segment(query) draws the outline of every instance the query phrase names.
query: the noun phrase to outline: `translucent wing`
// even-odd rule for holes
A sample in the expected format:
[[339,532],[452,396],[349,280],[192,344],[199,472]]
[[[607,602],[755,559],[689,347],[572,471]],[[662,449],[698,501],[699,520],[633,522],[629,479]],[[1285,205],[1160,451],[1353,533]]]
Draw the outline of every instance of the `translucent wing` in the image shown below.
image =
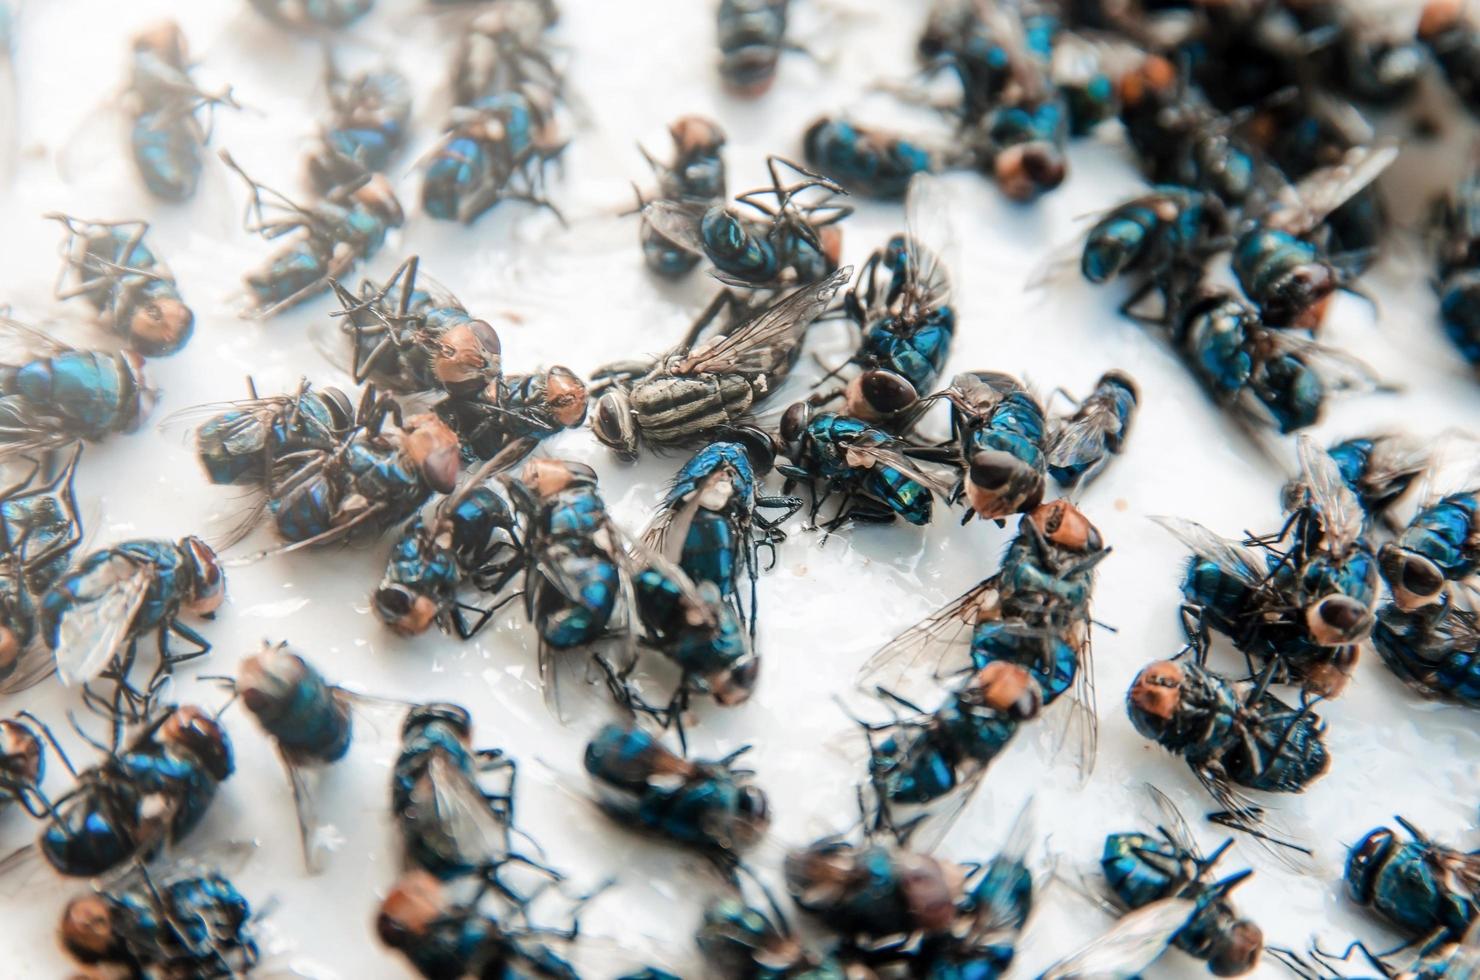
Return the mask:
[[1297,873],[1310,873],[1309,850],[1296,842],[1296,835],[1278,819],[1269,813],[1254,800],[1215,773],[1193,765],[1193,771],[1205,789],[1222,810],[1217,823],[1252,836],[1262,849],[1288,870]]
[[133,621],[141,607],[156,573],[153,565],[134,561],[122,555],[114,555],[74,585],[76,599],[60,617],[57,643],[54,653],[58,675],[65,685],[73,686],[95,680],[131,638]]
[[319,815],[318,794],[321,771],[318,767],[304,766],[292,760],[279,749],[279,755],[290,783],[300,837],[301,850],[306,869],[312,876],[323,872],[326,862],[325,827]]
[[664,200],[655,200],[645,204],[640,212],[644,220],[666,238],[700,255],[706,254],[705,244],[700,231],[700,222],[707,207],[691,202]]
[[1398,147],[1390,144],[1353,147],[1341,162],[1316,170],[1301,180],[1294,188],[1294,204],[1305,212],[1305,227],[1301,230],[1309,231],[1349,199],[1374,181],[1398,157]]
[[1158,811],[1160,823],[1159,827],[1171,843],[1198,859],[1202,858],[1202,852],[1192,831],[1184,816],[1169,797],[1150,783],[1144,785]]
[[1199,524],[1181,518],[1168,516],[1154,516],[1150,519],[1161,525],[1198,556],[1214,563],[1223,571],[1233,575],[1250,586],[1259,586],[1266,577],[1262,555],[1253,549],[1221,537]]
[[1313,506],[1320,515],[1325,537],[1324,548],[1329,552],[1340,555],[1346,553],[1361,537],[1364,524],[1364,513],[1356,496],[1344,480],[1333,458],[1306,434],[1301,434],[1298,443],[1298,452],[1303,480]]
[[947,262],[956,250],[956,240],[951,219],[951,200],[943,181],[932,173],[918,173],[911,179],[906,198],[906,227],[914,255],[908,278],[917,301],[917,315],[942,307],[951,299],[951,285]]
[[865,662],[858,675],[858,686],[865,688],[882,687],[893,690],[900,688],[911,673],[928,671],[930,678],[937,679],[954,673],[969,662],[969,638],[978,622],[997,617],[998,580],[994,577],[985,580],[942,608],[890,640]]
[[924,486],[939,498],[949,500],[954,488],[954,479],[928,473],[916,463],[908,458],[898,449],[888,445],[877,445],[855,444],[846,448],[844,455],[849,465],[862,468],[873,467],[886,467],[894,469]]
[[1088,629],[1077,652],[1078,665],[1076,671],[1074,691],[1068,705],[1063,740],[1074,744],[1082,782],[1086,782],[1093,771],[1097,757],[1098,737],[1097,708],[1093,660]]
[[828,308],[837,292],[849,283],[853,269],[849,266],[838,270],[826,279],[804,286],[745,321],[719,340],[699,349],[681,361],[673,370],[677,374],[716,373],[767,373],[788,359],[810,325]]
[[1076,469],[1085,468],[1080,483],[1088,483],[1099,466],[1103,466],[1109,455],[1106,439],[1118,426],[1114,413],[1104,406],[1097,406],[1083,415],[1057,418],[1054,422],[1047,449],[1049,466]]
[[452,764],[442,752],[432,755],[428,770],[428,780],[432,790],[432,801],[438,826],[444,830],[455,853],[475,862],[494,864],[504,860],[509,854],[509,824],[493,808],[478,786],[473,783],[464,772]]
[[1053,965],[1040,976],[1040,980],[1126,980],[1138,975],[1164,952],[1171,939],[1188,921],[1197,909],[1196,902],[1174,898],[1147,905],[1124,916],[1107,932],[1071,956]]
[[1344,394],[1359,394],[1371,392],[1384,386],[1382,379],[1372,367],[1357,358],[1318,342],[1298,336],[1288,331],[1271,330],[1262,332],[1261,338],[1269,342],[1274,353],[1294,355],[1313,369],[1330,392]]
[[975,911],[970,936],[974,944],[983,945],[1004,941],[1010,943],[1021,929],[1018,919],[1021,912],[1019,904],[1013,900],[1022,877],[1027,874],[1026,855],[1036,839],[1031,798],[1018,814],[1000,851],[988,862],[984,876],[973,892],[987,898]]
[[696,492],[676,507],[668,507],[656,515],[642,537],[642,544],[670,562],[678,562],[693,519],[701,503],[701,494]]
[[908,814],[896,814],[896,818],[903,816],[903,822],[911,827],[908,837],[908,844],[914,851],[930,853],[939,847],[973,798],[987,769],[979,764],[965,763],[957,768],[958,782],[948,793]]
[[51,356],[73,348],[46,331],[29,325],[9,316],[9,307],[0,307],[0,363],[15,365],[23,364],[42,356]]

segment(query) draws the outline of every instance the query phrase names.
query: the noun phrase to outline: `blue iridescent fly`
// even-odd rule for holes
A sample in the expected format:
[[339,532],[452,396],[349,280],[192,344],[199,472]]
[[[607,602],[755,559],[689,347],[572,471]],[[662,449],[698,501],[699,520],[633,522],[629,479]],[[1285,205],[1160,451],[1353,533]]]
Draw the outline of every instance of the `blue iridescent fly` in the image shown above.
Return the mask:
[[1419,941],[1420,949],[1427,950],[1442,942],[1456,942],[1465,937],[1480,916],[1480,852],[1463,852],[1434,842],[1401,816],[1394,818],[1412,839],[1405,841],[1386,826],[1372,831],[1349,850],[1344,875],[1349,897],[1358,904],[1371,909],[1406,936]]
[[[272,741],[290,781],[299,827],[304,862],[312,874],[322,869],[320,833],[321,829],[316,797],[315,772],[344,758],[350,749],[354,733],[354,711],[369,704],[374,700],[328,683],[320,673],[284,643],[265,643],[257,653],[243,657],[232,689]],[[404,703],[380,702],[399,712],[405,709]]]
[[1175,298],[1170,310],[1170,344],[1211,400],[1260,445],[1263,432],[1291,433],[1318,423],[1335,397],[1381,390],[1383,384],[1373,369],[1358,359],[1290,330],[1276,329],[1264,323],[1258,311],[1234,293],[1221,287],[1197,286]]
[[163,201],[180,202],[194,196],[203,166],[202,156],[209,131],[195,115],[201,107],[236,106],[229,89],[216,96],[200,90],[190,76],[191,65],[184,33],[174,21],[163,21],[137,34],[132,41],[132,64],[126,99],[132,118],[130,129],[131,154],[135,165],[148,190]]
[[[860,345],[847,362],[859,368],[839,393],[816,396],[819,404],[841,395],[849,415],[875,425],[896,429],[918,417],[921,397],[933,389],[949,355],[956,324],[956,310],[952,302],[950,276],[941,253],[951,247],[946,204],[940,184],[931,177],[920,177],[910,183],[906,234],[893,236],[884,249],[876,250],[861,267],[854,288],[845,295],[844,311],[860,332]],[[828,378],[843,372],[843,365],[828,373]]]
[[92,442],[137,430],[152,412],[156,394],[145,377],[143,359],[133,351],[115,353],[74,348],[44,332],[0,314],[0,460],[19,454],[32,457],[82,441]]
[[815,524],[821,509],[833,495],[841,498],[836,513],[823,524],[830,531],[852,522],[889,523],[899,519],[920,527],[931,522],[936,497],[947,501],[951,495],[948,479],[929,473],[908,456],[911,444],[859,419],[837,413],[815,411],[805,400],[791,405],[783,415],[778,432],[788,462],[776,468],[787,479],[784,494],[799,483],[808,487],[811,497],[809,519]]
[[1092,283],[1100,284],[1122,276],[1135,275],[1142,284],[1121,306],[1122,312],[1130,312],[1148,293],[1160,290],[1165,296],[1181,274],[1200,269],[1209,256],[1226,247],[1229,223],[1226,210],[1214,195],[1180,186],[1159,185],[1144,194],[1120,204],[1103,214],[1085,235],[1080,261],[1081,274]]
[[1247,211],[1233,248],[1232,269],[1244,293],[1258,307],[1262,322],[1268,325],[1319,329],[1330,296],[1338,289],[1350,289],[1351,261],[1364,262],[1368,255],[1346,256],[1328,254],[1315,235],[1325,218],[1374,181],[1397,157],[1395,145],[1353,148],[1340,163],[1314,171],[1257,211]]
[[718,896],[706,903],[695,941],[708,966],[724,977],[783,980],[842,980],[847,975],[835,952],[815,952],[797,938],[776,903],[767,894],[765,906],[749,904],[740,894]]
[[374,7],[374,0],[249,0],[251,6],[261,15],[277,24],[301,30],[310,29],[335,29],[349,26],[369,12]]
[[338,282],[332,284],[343,309],[333,314],[351,346],[349,369],[357,382],[370,381],[380,388],[401,395],[428,395],[436,398],[435,412],[459,437],[465,459],[520,458],[542,439],[585,421],[587,389],[582,381],[563,365],[524,375],[506,375],[502,368],[502,347],[497,333],[487,321],[474,318],[451,292],[420,272],[419,256],[412,256],[401,264],[383,286],[364,280],[357,296]]
[[748,745],[718,760],[689,760],[673,753],[648,732],[638,727],[610,724],[603,727],[587,745],[583,764],[597,791],[601,807],[615,819],[637,829],[698,849],[727,866],[762,838],[769,827],[770,815],[765,793],[752,782],[752,772],[734,766]]
[[1466,489],[1424,501],[1415,515],[1394,541],[1385,543],[1378,554],[1381,572],[1399,609],[1410,611],[1438,602],[1457,585],[1465,585],[1480,566],[1480,543],[1474,530],[1480,525],[1480,490]]
[[0,872],[12,870],[36,852],[62,876],[96,878],[137,859],[148,860],[187,836],[201,822],[219,786],[234,770],[231,747],[226,733],[213,716],[195,706],[154,706],[151,718],[125,742],[122,716],[114,716],[112,745],[97,747],[107,754],[101,763],[77,773],[44,725],[41,729],[75,779],[75,785],[56,799],[47,799],[34,787],[28,795],[41,804],[36,813],[46,823],[34,848],[24,847],[0,861]]
[[[718,124],[703,116],[682,116],[669,126],[669,130],[674,146],[674,158],[670,164],[659,163],[644,148],[638,147],[657,178],[657,199],[707,206],[723,201],[726,196],[726,171],[721,151],[726,141],[725,133]],[[669,279],[680,279],[697,266],[702,256],[672,241],[656,229],[644,218],[641,224],[640,237],[645,263],[652,272]],[[646,203],[639,192],[639,212]]]
[[951,431],[961,476],[954,499],[964,497],[970,508],[963,517],[963,524],[973,516],[1000,521],[1010,514],[1030,512],[1041,503],[1046,485],[1048,426],[1042,406],[1035,395],[1014,377],[996,372],[967,372],[956,375],[948,388],[933,397],[946,399],[951,404]]
[[1113,905],[1124,911],[1137,909],[1168,898],[1179,897],[1196,901],[1197,911],[1172,942],[1194,957],[1207,962],[1209,971],[1219,977],[1241,976],[1258,966],[1264,946],[1262,929],[1254,922],[1238,915],[1227,895],[1252,874],[1247,870],[1213,881],[1212,871],[1233,840],[1226,840],[1210,855],[1204,855],[1184,817],[1165,795],[1148,786],[1164,822],[1156,827],[1157,833],[1131,832],[1112,833],[1106,837],[1100,862]]
[[785,38],[790,0],[721,0],[716,17],[718,40],[721,57],[719,71],[726,88],[734,94],[746,97],[755,97],[765,93],[773,84],[780,55],[787,46]]
[[705,256],[714,267],[713,276],[729,285],[751,288],[813,283],[825,279],[838,268],[842,247],[841,221],[853,212],[851,207],[836,203],[836,196],[847,193],[836,181],[775,156],[766,158],[771,185],[738,195],[733,206],[656,199],[645,204],[641,213],[652,229],[688,250]]
[[[179,663],[205,655],[212,647],[204,637],[180,620],[186,611],[209,620],[225,599],[225,578],[214,551],[202,539],[191,536],[179,540],[145,539],[126,541],[87,554],[43,595],[37,619],[41,637],[52,653],[58,675],[66,685],[83,685],[86,698],[89,684],[103,678],[115,684],[115,710],[129,709],[132,717],[145,710],[154,687]],[[138,640],[150,632],[157,632],[159,658],[150,682],[141,689],[130,678],[137,656]],[[194,648],[182,653],[170,651],[169,638],[173,633]]]
[[[877,689],[881,697],[912,709],[916,717],[881,726],[889,735],[881,742],[870,736],[872,781],[881,819],[902,822],[889,809],[929,803],[928,813],[954,816],[966,801],[984,769],[1015,734],[1020,723],[1069,692],[1081,772],[1093,769],[1097,738],[1090,633],[1094,568],[1109,553],[1096,528],[1065,499],[1039,507],[1024,517],[999,571],[884,645],[861,668],[860,683]],[[921,712],[903,692],[918,690],[921,679],[929,689],[947,682],[951,694],[935,712]]]
[[515,515],[508,502],[482,479],[504,464],[496,459],[494,469],[481,470],[406,527],[393,544],[384,577],[372,594],[372,607],[381,621],[397,633],[408,637],[422,634],[434,623],[465,640],[476,634],[513,595],[504,596],[485,607],[471,604],[460,596],[466,587],[497,597],[523,568],[523,549],[516,534]]
[[1480,167],[1472,166],[1471,172],[1444,198],[1434,203],[1433,232],[1436,239],[1437,279],[1435,283],[1439,298],[1439,319],[1445,334],[1471,367],[1480,367]]
[[[532,866],[532,862],[516,853],[511,838],[514,831],[516,766],[514,760],[499,750],[474,750],[471,742],[472,720],[465,708],[449,703],[430,703],[411,708],[401,729],[401,747],[391,770],[391,810],[401,835],[407,863],[448,882],[475,873],[487,876],[497,884],[499,869],[512,862]],[[486,788],[490,775],[497,788]]]
[[1086,487],[1124,447],[1139,401],[1138,385],[1125,371],[1113,370],[1101,376],[1094,389],[1078,406],[1072,415],[1050,419],[1050,438],[1046,449],[1048,472],[1063,488]]
[[1299,707],[1290,706],[1267,692],[1273,662],[1257,681],[1233,682],[1191,661],[1165,660],[1148,665],[1135,677],[1127,696],[1127,710],[1136,731],[1185,759],[1206,792],[1221,806],[1220,823],[1255,835],[1258,840],[1297,850],[1305,850],[1260,828],[1268,819],[1237,787],[1267,792],[1299,793],[1326,773],[1332,761],[1324,741],[1325,726],[1306,698]]
[[1480,620],[1474,612],[1447,598],[1440,602],[1422,605],[1407,612],[1394,602],[1379,608],[1372,641],[1384,663],[1400,678],[1425,696],[1456,701],[1474,707],[1480,707]]
[[224,150],[221,159],[243,179],[250,191],[245,227],[269,241],[294,236],[260,268],[245,277],[251,305],[245,315],[255,319],[266,319],[329,291],[334,280],[346,278],[355,265],[374,256],[384,244],[388,231],[403,224],[404,214],[389,181],[383,175],[370,173],[335,188],[306,207],[250,178]]
[[62,946],[75,961],[88,967],[134,971],[142,975],[209,977],[245,976],[259,962],[259,950],[250,928],[254,916],[249,902],[222,873],[183,864],[159,872],[140,866],[91,893],[71,900],[64,910],[59,931]]
[[267,487],[297,460],[314,453],[332,451],[353,427],[356,412],[346,393],[336,388],[315,389],[305,379],[292,394],[259,396],[251,385],[249,399],[242,401],[210,404],[172,415],[165,424],[206,416],[194,431],[195,452],[209,480],[212,484]]
[[904,199],[915,176],[940,170],[945,164],[945,155],[941,150],[922,141],[895,132],[854,123],[845,118],[823,117],[812,123],[802,137],[806,162],[818,172],[826,173],[853,193],[881,199]]
[[40,620],[43,597],[66,572],[83,535],[73,484],[80,448],[51,476],[40,466],[33,466],[22,479],[0,490],[0,693],[11,693],[25,689],[50,674],[53,665],[40,640],[42,632]]
[[348,78],[340,74],[331,55],[326,57],[326,79],[332,115],[321,131],[320,145],[307,159],[309,180],[319,194],[329,194],[333,189],[350,183],[366,172],[385,172],[405,142],[411,113],[411,92],[408,80],[396,69],[388,67],[363,72]]
[[[751,445],[738,442],[715,442],[697,451],[679,470],[664,496],[663,507],[643,536],[645,546],[676,565],[696,584],[712,583],[749,627],[753,641],[756,616],[756,587],[760,547],[773,548],[784,535],[779,527],[802,506],[801,498],[758,494],[758,479],[773,466],[774,450],[768,443]],[[748,610],[740,598],[741,575],[749,579],[750,595]],[[765,517],[759,510],[781,511],[779,516]]]
[[84,298],[97,311],[101,325],[123,338],[128,347],[146,357],[160,357],[175,353],[187,343],[193,333],[194,315],[181,298],[172,272],[143,241],[150,225],[144,221],[89,222],[55,212],[45,216],[61,222],[68,234],[62,249],[64,265],[56,287],[57,299]]
[[485,96],[454,111],[451,128],[425,160],[421,200],[424,213],[435,219],[471,223],[503,200],[520,200],[558,212],[546,195],[547,169],[558,161],[567,143],[558,124],[554,100],[546,90],[532,88]]

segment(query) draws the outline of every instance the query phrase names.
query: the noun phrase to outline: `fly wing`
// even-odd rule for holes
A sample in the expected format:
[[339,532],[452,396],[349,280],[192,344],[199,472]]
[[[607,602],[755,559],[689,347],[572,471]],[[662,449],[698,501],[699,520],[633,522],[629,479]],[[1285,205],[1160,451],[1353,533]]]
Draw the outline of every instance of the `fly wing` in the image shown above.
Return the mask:
[[915,315],[922,315],[947,304],[951,296],[951,285],[947,262],[956,252],[956,242],[951,215],[951,199],[941,179],[933,174],[919,173],[911,179],[906,198],[906,226],[913,256],[908,278],[916,304]]
[[694,516],[700,507],[701,495],[697,491],[677,507],[668,507],[657,515],[642,536],[642,544],[670,562],[678,563]]
[[57,672],[64,685],[73,686],[95,680],[130,639],[133,622],[143,603],[155,573],[154,567],[117,554],[82,578],[75,591],[77,599],[60,617],[57,642],[54,653]]
[[997,582],[996,577],[986,580],[890,640],[865,662],[858,675],[858,686],[868,689],[879,687],[895,690],[902,686],[910,674],[927,671],[932,679],[943,678],[963,668],[969,661],[969,638],[976,625],[984,616],[984,606],[996,607]]
[[1304,483],[1313,505],[1320,515],[1325,537],[1325,550],[1339,555],[1344,554],[1361,538],[1364,522],[1364,513],[1356,496],[1344,480],[1333,458],[1307,435],[1301,434],[1298,444],[1298,454]]
[[1329,392],[1344,394],[1363,394],[1386,387],[1374,368],[1357,358],[1313,340],[1297,336],[1290,331],[1264,331],[1263,337],[1268,340],[1274,352],[1296,356],[1316,372]]
[[1202,852],[1192,831],[1184,816],[1169,797],[1156,787],[1148,783],[1145,787],[1157,809],[1160,822],[1159,827],[1173,845],[1201,860]]
[[854,271],[850,265],[838,270],[826,279],[802,287],[745,321],[716,342],[699,349],[679,362],[672,370],[677,374],[718,373],[766,373],[789,358],[812,323],[825,312],[838,291],[846,286]]
[[1315,171],[1303,178],[1294,188],[1295,202],[1305,213],[1307,227],[1303,230],[1309,231],[1348,200],[1373,182],[1398,157],[1398,147],[1392,143],[1355,147],[1349,150],[1341,162]]
[[1258,551],[1221,537],[1199,524],[1181,518],[1168,516],[1154,516],[1150,518],[1170,532],[1196,555],[1215,564],[1223,571],[1235,576],[1247,585],[1258,586],[1265,580],[1264,562]]
[[988,862],[983,880],[973,889],[976,894],[986,896],[986,901],[976,909],[970,935],[973,942],[979,946],[999,943],[1010,944],[1021,928],[1019,920],[1021,908],[1013,898],[1019,891],[1017,884],[1027,871],[1026,858],[1029,849],[1037,838],[1034,830],[1033,803],[1031,797],[1017,816],[999,853]]
[[507,858],[510,850],[508,821],[496,812],[477,785],[461,770],[452,764],[442,752],[432,755],[428,769],[428,781],[432,791],[432,801],[438,825],[444,829],[456,853],[479,863],[495,864]]
[[1201,767],[1194,767],[1193,771],[1208,793],[1222,809],[1217,823],[1249,835],[1284,868],[1292,872],[1306,874],[1311,873],[1310,850],[1296,842],[1296,834],[1275,816],[1269,813],[1255,801],[1215,773]]
[[1074,954],[1050,967],[1038,980],[1126,980],[1139,974],[1163,953],[1173,937],[1188,921],[1197,910],[1197,904],[1189,899],[1173,898],[1151,904],[1129,913],[1107,932]]
[[321,820],[319,813],[318,794],[320,773],[316,770],[293,761],[280,750],[279,755],[290,783],[297,821],[299,827],[301,851],[308,874],[317,875],[323,871],[326,863],[326,832],[328,828]]
[[0,307],[0,364],[20,365],[42,356],[51,356],[73,348],[46,331],[22,322],[9,315],[9,306]]
[[[1106,436],[1114,431],[1116,424],[1113,414],[1105,408],[1089,411],[1081,417],[1062,418],[1054,420],[1047,450],[1048,464],[1053,467],[1077,469],[1103,463],[1107,457]],[[1086,472],[1081,482],[1088,482],[1091,473]]]
[[954,489],[953,480],[928,472],[907,457],[898,449],[888,445],[855,445],[848,446],[844,453],[848,463],[853,466],[863,467],[882,466],[894,469],[927,488],[940,499],[949,500]]
[[663,236],[687,249],[700,255],[706,254],[705,244],[700,231],[700,222],[706,210],[706,206],[693,202],[654,200],[645,204],[641,210],[642,217],[649,225]]

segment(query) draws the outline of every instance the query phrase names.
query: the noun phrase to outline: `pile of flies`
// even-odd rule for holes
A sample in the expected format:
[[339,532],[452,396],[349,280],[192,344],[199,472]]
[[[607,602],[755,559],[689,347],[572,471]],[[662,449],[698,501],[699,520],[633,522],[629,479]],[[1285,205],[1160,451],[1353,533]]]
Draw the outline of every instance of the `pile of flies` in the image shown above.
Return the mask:
[[841,940],[835,956],[872,972],[867,975],[1000,976],[1008,970],[1033,903],[1033,879],[1025,860],[1032,841],[1032,822],[1026,811],[1017,819],[1001,852],[985,863],[958,864],[937,858],[913,843],[865,836],[857,843],[848,836],[828,836],[787,854],[783,868],[788,890],[797,905]]
[[479,13],[466,30],[453,67],[451,86],[454,104],[447,132],[423,159],[422,210],[432,218],[471,223],[503,200],[521,200],[559,213],[546,194],[547,170],[558,162],[566,145],[560,118],[564,81],[545,36],[557,17],[554,6],[537,0],[508,0]]
[[[733,439],[748,445],[769,443],[770,437],[756,425],[755,412],[787,378],[800,358],[802,343],[809,328],[828,310],[836,293],[847,283],[852,271],[850,266],[768,301],[722,291],[677,345],[655,360],[611,364],[594,372],[591,393],[596,402],[590,425],[597,439],[626,461],[635,461],[644,446],[655,451],[698,445],[716,439]],[[705,330],[729,307],[731,321],[705,338]]]
[[334,280],[346,278],[358,263],[368,260],[381,249],[390,230],[401,226],[405,216],[388,179],[383,174],[364,172],[349,182],[328,190],[305,206],[251,179],[224,150],[222,160],[243,179],[251,193],[245,215],[245,228],[269,241],[292,236],[261,268],[245,275],[249,306],[244,315],[253,319],[267,319],[329,291]]
[[385,173],[406,142],[411,113],[412,97],[409,82],[401,72],[389,65],[360,72],[348,77],[342,74],[332,54],[326,52],[325,78],[332,114],[320,128],[319,145],[307,158],[306,168],[310,184],[318,194],[327,195],[337,188],[351,183],[365,173]]
[[97,878],[141,860],[148,861],[187,837],[202,821],[220,786],[234,771],[231,743],[216,717],[197,706],[150,703],[145,719],[130,730],[121,714],[106,714],[112,731],[107,745],[99,742],[77,725],[77,734],[104,757],[95,766],[78,771],[46,725],[26,716],[73,778],[73,785],[54,799],[32,783],[16,794],[16,799],[44,825],[35,844],[23,846],[0,859],[0,876],[21,873],[41,859],[62,877]]
[[222,872],[183,859],[154,869],[141,862],[96,884],[93,890],[70,900],[63,912],[58,933],[63,948],[79,965],[129,976],[245,977],[260,962],[261,954],[252,929],[255,916],[250,902]]
[[97,442],[114,435],[134,432],[141,427],[153,411],[156,392],[146,379],[143,358],[135,352],[75,348],[48,331],[19,322],[0,311],[0,461],[20,456],[33,458],[83,442]]
[[842,250],[842,231],[839,225],[853,210],[835,199],[846,192],[836,181],[773,155],[766,159],[771,185],[737,195],[733,203],[659,199],[646,202],[640,213],[649,228],[684,249],[703,256],[713,266],[712,274],[726,285],[747,289],[775,289],[824,281],[837,270]]
[[[192,67],[184,34],[176,23],[164,20],[133,36],[130,75],[124,98],[124,109],[129,119],[129,144],[134,164],[149,193],[167,202],[182,202],[194,196],[203,170],[205,146],[209,138],[210,123],[202,124],[198,113],[220,106],[238,108],[229,89],[217,94],[205,93],[190,76]],[[77,137],[91,140],[91,133]]]
[[1207,964],[1208,971],[1219,977],[1241,976],[1258,967],[1264,948],[1263,932],[1256,922],[1239,915],[1228,895],[1252,874],[1248,869],[1218,879],[1213,871],[1233,841],[1229,838],[1210,854],[1204,855],[1186,819],[1166,795],[1148,785],[1160,817],[1154,833],[1138,831],[1107,834],[1099,864],[1105,884],[1095,895],[1118,916],[1173,897],[1192,900],[1197,908],[1189,921],[1172,939],[1173,945]]
[[82,542],[83,530],[74,490],[74,478],[81,447],[63,461],[32,462],[20,476],[0,491],[0,693],[13,693],[35,684],[51,673],[54,663],[45,648],[41,618],[44,597],[68,571],[73,554]]
[[337,388],[316,390],[303,383],[292,395],[271,396],[203,406],[186,416],[210,415],[196,430],[196,452],[212,483],[250,487],[254,498],[229,533],[228,543],[236,544],[266,518],[270,520],[284,550],[324,545],[387,530],[410,517],[435,493],[449,493],[457,483],[461,456],[457,436],[432,413],[405,415],[393,397],[379,394],[368,385],[355,409]]
[[333,286],[343,309],[334,314],[351,347],[350,370],[357,383],[369,382],[400,397],[418,396],[432,402],[433,411],[458,436],[465,461],[502,459],[513,463],[534,449],[541,440],[586,421],[587,387],[571,370],[560,365],[524,374],[507,374],[503,371],[501,340],[489,322],[472,317],[456,297],[420,271],[419,257],[413,256],[402,263],[383,286],[365,280],[356,295],[337,282]]
[[[888,723],[861,722],[869,747],[867,783],[872,824],[901,833],[916,831],[922,821],[933,825],[928,833],[938,840],[967,803],[985,771],[1025,723],[1067,693],[1072,703],[1062,736],[1073,732],[1081,773],[1087,776],[1095,761],[1097,734],[1090,636],[1093,571],[1109,552],[1096,529],[1067,500],[1056,500],[1025,515],[998,572],[884,645],[862,667],[859,683],[895,714]],[[916,699],[946,693],[938,708],[924,708]]]
[[[657,184],[653,198],[686,206],[707,208],[723,202],[726,197],[726,171],[721,151],[726,142],[726,135],[717,123],[705,117],[689,115],[675,120],[668,128],[674,147],[673,160],[667,164],[661,163],[639,145],[639,150],[653,171]],[[644,218],[640,228],[640,240],[645,264],[654,273],[666,279],[679,279],[689,274],[701,261],[701,256],[666,237]],[[645,196],[638,190],[638,211],[646,206]]]
[[165,357],[182,349],[193,334],[194,314],[181,298],[174,276],[165,264],[144,241],[150,225],[143,221],[86,221],[53,212],[47,216],[61,223],[68,234],[62,248],[64,262],[55,290],[58,299],[83,298],[96,312],[99,325],[119,336],[127,347],[144,357]]

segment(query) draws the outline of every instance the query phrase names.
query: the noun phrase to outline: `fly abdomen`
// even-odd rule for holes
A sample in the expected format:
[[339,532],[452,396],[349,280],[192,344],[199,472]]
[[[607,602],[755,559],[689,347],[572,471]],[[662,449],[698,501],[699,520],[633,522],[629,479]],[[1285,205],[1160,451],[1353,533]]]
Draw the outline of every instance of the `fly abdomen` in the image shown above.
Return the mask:
[[748,380],[736,375],[704,375],[696,377],[663,377],[635,388],[631,395],[631,403],[645,438],[656,444],[678,444],[732,423],[741,418],[754,402],[754,392]]

